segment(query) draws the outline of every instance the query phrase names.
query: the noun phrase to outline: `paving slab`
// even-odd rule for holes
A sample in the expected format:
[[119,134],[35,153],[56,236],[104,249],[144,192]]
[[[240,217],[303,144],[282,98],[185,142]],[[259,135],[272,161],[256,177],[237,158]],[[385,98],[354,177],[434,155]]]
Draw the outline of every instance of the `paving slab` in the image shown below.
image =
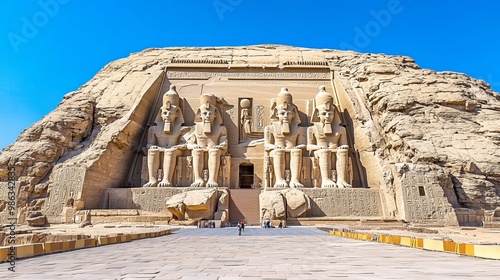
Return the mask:
[[334,236],[312,227],[294,227],[282,229],[265,229],[257,227],[247,227],[240,237],[236,228],[199,229],[194,228],[182,229],[166,236],[48,255],[26,259],[16,260],[16,273],[8,271],[9,263],[0,264],[0,279],[219,279],[380,279],[499,279],[500,271],[500,261],[475,258],[447,253],[427,251],[387,244],[355,240]]

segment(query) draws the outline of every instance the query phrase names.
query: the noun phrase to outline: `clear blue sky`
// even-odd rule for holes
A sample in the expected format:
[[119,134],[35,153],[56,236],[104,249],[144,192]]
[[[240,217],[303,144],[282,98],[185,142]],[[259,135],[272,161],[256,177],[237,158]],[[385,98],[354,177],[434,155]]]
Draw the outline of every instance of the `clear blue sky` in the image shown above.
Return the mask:
[[53,110],[67,92],[75,90],[89,80],[107,63],[150,47],[193,46],[233,46],[263,44],[281,44],[315,48],[348,49],[366,53],[381,53],[412,56],[422,68],[460,72],[488,81],[496,91],[500,91],[500,1],[452,1],[406,0],[347,1],[219,0],[137,1],[55,0],[25,1],[3,0],[0,4],[0,150],[14,142],[20,132]]

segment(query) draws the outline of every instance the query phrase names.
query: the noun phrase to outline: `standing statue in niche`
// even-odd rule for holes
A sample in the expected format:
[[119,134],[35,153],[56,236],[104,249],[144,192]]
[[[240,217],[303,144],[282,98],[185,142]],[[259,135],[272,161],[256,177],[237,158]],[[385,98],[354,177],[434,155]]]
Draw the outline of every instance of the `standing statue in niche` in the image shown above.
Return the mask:
[[[181,143],[181,133],[184,120],[182,112],[179,106],[179,96],[174,85],[171,85],[169,91],[163,95],[163,99],[162,106],[156,120],[156,125],[149,128],[148,133],[147,147],[148,151],[147,159],[149,180],[143,187],[171,187],[173,175],[176,168],[176,160],[181,151],[186,149],[186,143]],[[160,168],[163,170],[163,179],[158,183],[157,173]],[[161,162],[161,156],[163,156],[163,162]]]
[[[301,169],[302,151],[306,146],[305,138],[300,135],[304,135],[304,128],[299,127],[300,121],[297,108],[292,101],[292,97],[287,88],[282,88],[276,99],[276,102],[271,107],[271,124],[265,127],[264,134],[264,147],[266,152],[270,152],[270,156],[273,160],[273,167],[275,178],[275,182],[274,187],[290,187],[294,188],[303,186],[299,181],[299,176]],[[289,154],[290,161],[289,166],[290,177],[288,184],[286,178],[286,154]]]
[[241,109],[240,126],[240,142],[242,142],[246,141],[248,137],[251,133],[251,125],[252,117],[250,109],[251,104],[250,100],[246,99],[242,99],[240,102]]
[[204,94],[200,96],[200,106],[197,111],[195,117],[195,130],[189,139],[188,149],[192,150],[192,159],[194,182],[190,185],[193,187],[203,187],[205,183],[203,176],[205,157],[208,156],[208,178],[206,183],[206,187],[218,187],[217,181],[220,163],[220,159],[221,155],[225,154],[227,150],[227,134],[226,129],[223,125],[222,121],[222,117],[216,105],[217,99],[215,95],[209,94]]
[[318,165],[321,178],[321,188],[333,188],[335,187],[342,188],[352,187],[347,183],[348,147],[346,129],[340,125],[340,116],[338,111],[333,102],[333,97],[326,92],[325,86],[320,86],[320,90],[315,99],[316,106],[311,121],[313,125],[308,128],[307,150],[314,151],[314,156],[318,161]]

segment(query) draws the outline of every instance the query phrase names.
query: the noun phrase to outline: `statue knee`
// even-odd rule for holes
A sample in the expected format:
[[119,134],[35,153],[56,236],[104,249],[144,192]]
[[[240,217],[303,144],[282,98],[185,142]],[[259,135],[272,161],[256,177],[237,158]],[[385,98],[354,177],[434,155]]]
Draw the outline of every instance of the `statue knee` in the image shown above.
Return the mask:
[[209,149],[209,155],[212,156],[218,156],[220,154],[220,150],[218,149]]
[[285,150],[281,149],[274,149],[276,150],[272,150],[270,154],[273,157],[280,156],[284,156],[285,152]]
[[199,153],[203,152],[203,149],[199,148],[195,148],[197,149],[193,149],[192,152],[195,153]]
[[302,150],[300,149],[292,149],[290,152],[292,156],[301,156],[302,154]]
[[319,149],[321,150],[316,150],[314,153],[315,157],[319,158],[320,157],[327,155],[329,155],[331,152],[331,150],[327,149]]
[[149,149],[148,151],[148,155],[157,155],[160,151],[157,149]]

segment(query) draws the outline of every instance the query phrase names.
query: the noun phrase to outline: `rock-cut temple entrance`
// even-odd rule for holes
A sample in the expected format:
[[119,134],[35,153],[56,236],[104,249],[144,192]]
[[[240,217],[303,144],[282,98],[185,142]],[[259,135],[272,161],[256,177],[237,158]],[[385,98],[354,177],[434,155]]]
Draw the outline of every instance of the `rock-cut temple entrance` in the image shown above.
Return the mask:
[[253,187],[254,179],[254,165],[252,164],[241,164],[239,167],[239,185],[241,189],[249,189]]

